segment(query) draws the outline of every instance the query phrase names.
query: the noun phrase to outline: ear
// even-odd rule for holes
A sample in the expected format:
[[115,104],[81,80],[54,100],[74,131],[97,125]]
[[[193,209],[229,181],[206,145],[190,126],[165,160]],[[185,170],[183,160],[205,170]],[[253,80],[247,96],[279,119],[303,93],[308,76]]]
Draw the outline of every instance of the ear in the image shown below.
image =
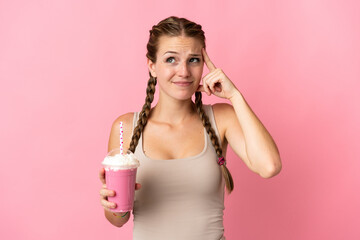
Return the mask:
[[155,67],[155,63],[154,63],[149,59],[147,57],[147,62],[148,68],[150,72],[153,77],[156,77]]

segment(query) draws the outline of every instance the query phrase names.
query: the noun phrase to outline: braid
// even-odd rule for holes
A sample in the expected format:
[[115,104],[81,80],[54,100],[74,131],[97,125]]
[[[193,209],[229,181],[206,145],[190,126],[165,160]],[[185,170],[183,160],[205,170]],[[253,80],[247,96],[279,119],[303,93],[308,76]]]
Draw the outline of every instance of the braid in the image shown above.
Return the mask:
[[[203,108],[202,100],[202,96],[201,92],[195,92],[195,103],[197,111],[200,116],[200,118],[211,140],[212,144],[214,147],[218,158],[222,157],[222,149],[219,143],[218,137],[216,135],[214,130],[211,125],[208,117],[204,111]],[[224,164],[220,166],[222,171],[223,177],[224,175],[227,190],[229,194],[231,193],[234,188],[234,185],[233,180],[231,174],[226,166],[226,161]]]
[[137,126],[134,129],[134,131],[131,140],[129,150],[133,153],[134,153],[140,137],[147,122],[151,108],[151,104],[154,98],[155,88],[157,81],[158,80],[149,73],[150,77],[146,91],[146,95],[145,102],[141,111],[139,114],[139,118],[137,122]]

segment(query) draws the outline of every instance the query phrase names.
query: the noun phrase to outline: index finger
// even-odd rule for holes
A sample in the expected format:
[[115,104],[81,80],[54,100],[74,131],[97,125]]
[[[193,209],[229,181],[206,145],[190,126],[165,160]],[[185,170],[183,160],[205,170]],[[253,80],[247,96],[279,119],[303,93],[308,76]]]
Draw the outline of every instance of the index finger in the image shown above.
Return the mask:
[[202,48],[202,52],[204,60],[205,63],[209,70],[211,71],[216,69],[215,65],[212,63],[205,49],[206,48]]

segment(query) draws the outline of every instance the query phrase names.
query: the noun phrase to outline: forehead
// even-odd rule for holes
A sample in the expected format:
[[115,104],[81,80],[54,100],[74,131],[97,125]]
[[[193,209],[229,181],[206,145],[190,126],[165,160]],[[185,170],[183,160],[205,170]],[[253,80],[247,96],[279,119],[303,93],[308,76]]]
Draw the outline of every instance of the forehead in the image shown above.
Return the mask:
[[197,53],[201,54],[201,50],[202,46],[201,41],[195,38],[181,36],[175,37],[161,36],[159,39],[159,45],[158,54],[163,55],[165,52],[170,51],[175,51],[179,53],[180,54],[193,53]]

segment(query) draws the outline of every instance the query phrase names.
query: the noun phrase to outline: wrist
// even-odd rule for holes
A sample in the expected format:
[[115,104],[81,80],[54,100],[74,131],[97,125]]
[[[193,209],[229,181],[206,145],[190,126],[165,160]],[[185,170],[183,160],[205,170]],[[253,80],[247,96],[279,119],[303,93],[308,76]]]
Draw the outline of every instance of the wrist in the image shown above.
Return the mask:
[[127,216],[129,213],[130,215],[130,211],[126,212],[112,212],[112,215],[116,217],[123,218]]
[[105,216],[108,221],[113,225],[117,227],[121,227],[127,223],[130,218],[130,211],[128,212],[112,212],[108,210],[105,209]]
[[239,90],[236,89],[232,95],[227,99],[229,100],[233,103],[235,101],[239,99],[242,99],[243,97]]

